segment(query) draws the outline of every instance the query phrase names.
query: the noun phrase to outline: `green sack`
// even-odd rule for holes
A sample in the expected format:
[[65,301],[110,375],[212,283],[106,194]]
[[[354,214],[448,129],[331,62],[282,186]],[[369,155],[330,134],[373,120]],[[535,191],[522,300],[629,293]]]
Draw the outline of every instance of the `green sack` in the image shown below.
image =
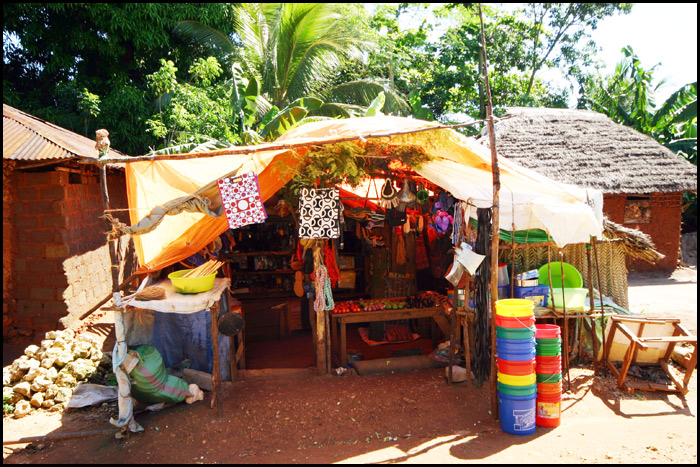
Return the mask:
[[131,394],[137,401],[148,403],[178,403],[191,396],[188,390],[188,383],[184,380],[168,374],[160,354],[154,347],[147,345],[140,345],[135,350],[138,354],[139,362],[129,374],[132,381]]

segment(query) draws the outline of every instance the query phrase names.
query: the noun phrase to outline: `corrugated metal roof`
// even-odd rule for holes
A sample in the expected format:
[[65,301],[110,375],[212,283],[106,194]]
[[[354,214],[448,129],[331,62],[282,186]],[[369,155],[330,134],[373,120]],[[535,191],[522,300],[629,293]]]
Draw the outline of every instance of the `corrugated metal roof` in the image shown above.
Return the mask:
[[[3,159],[31,161],[69,159],[73,158],[94,158],[98,155],[95,146],[95,141],[25,113],[8,105],[3,104]],[[109,157],[122,157],[125,155],[110,148]]]

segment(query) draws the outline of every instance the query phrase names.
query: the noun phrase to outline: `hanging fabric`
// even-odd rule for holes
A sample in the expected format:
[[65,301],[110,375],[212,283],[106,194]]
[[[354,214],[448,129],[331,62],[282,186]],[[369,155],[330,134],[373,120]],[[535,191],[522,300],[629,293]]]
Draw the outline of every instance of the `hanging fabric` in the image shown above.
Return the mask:
[[218,180],[217,182],[225,214],[230,228],[234,229],[251,224],[263,223],[267,219],[267,215],[260,192],[257,176],[253,171],[239,176],[230,177]]
[[302,188],[299,193],[299,238],[336,238],[340,237],[339,217],[338,213],[340,204],[339,191],[337,188],[316,189],[312,188]]

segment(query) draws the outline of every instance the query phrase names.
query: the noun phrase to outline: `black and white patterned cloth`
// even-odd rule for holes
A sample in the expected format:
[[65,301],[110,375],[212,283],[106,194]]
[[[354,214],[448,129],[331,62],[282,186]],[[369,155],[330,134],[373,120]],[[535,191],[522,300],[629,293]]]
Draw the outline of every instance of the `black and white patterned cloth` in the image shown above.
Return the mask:
[[340,234],[339,221],[339,207],[340,203],[339,194],[339,190],[335,188],[316,189],[312,188],[302,188],[299,193],[299,238],[338,238]]

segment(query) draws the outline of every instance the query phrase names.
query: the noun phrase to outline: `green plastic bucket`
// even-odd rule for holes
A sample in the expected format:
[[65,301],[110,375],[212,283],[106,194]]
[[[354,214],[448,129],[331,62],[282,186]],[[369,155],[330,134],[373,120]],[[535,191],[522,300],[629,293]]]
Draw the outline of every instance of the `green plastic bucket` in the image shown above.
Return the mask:
[[561,345],[562,341],[563,340],[559,337],[560,338],[550,338],[544,339],[540,338],[536,338],[536,343],[538,346],[541,345],[547,346],[556,345]]
[[539,383],[556,383],[562,381],[562,373],[558,373],[554,374],[537,374],[536,377],[536,382]]
[[536,330],[534,326],[523,328],[507,328],[496,326],[496,331],[497,337],[508,339],[518,340],[525,339],[530,339],[534,337]]
[[543,347],[537,346],[536,351],[536,356],[556,356],[561,355],[561,346]]
[[536,393],[537,389],[537,382],[531,385],[525,386],[516,386],[508,385],[497,381],[497,387],[498,391],[502,393],[510,396],[514,396],[518,397],[531,395]]

